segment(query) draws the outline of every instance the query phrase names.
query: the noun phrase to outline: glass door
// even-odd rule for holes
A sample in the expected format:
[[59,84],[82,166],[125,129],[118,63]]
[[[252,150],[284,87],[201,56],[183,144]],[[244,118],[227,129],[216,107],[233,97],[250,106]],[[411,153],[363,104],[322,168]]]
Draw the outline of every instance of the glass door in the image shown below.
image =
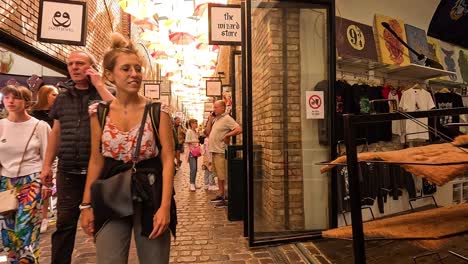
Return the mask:
[[316,163],[330,159],[331,120],[325,116],[320,119],[311,119],[307,112],[310,104],[307,98],[311,91],[321,91],[325,113],[333,107],[328,100],[333,97],[331,89],[334,75],[335,52],[333,35],[334,7],[331,1],[320,1],[319,5],[313,2],[247,1],[246,16],[246,49],[247,86],[245,98],[246,120],[248,127],[243,137],[247,158],[249,229],[249,244],[254,245],[319,236],[321,230],[328,229],[330,222],[330,177],[326,174],[321,174]]

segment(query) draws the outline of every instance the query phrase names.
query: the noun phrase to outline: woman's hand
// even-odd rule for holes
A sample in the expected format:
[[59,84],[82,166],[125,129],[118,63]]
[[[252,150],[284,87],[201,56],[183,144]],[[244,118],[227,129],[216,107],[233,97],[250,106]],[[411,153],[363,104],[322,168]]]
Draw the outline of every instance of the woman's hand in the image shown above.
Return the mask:
[[95,113],[97,113],[99,103],[94,103],[88,106],[88,113],[90,116]]
[[53,185],[52,181],[53,175],[52,169],[49,167],[44,166],[39,177],[43,185],[47,187],[52,187]]
[[168,227],[170,222],[170,207],[166,208],[160,207],[157,211],[153,218],[153,230],[149,237],[150,239],[154,239],[158,237],[164,233]]
[[91,208],[85,208],[87,209],[83,209],[81,213],[81,218],[80,223],[83,230],[87,235],[92,236],[94,235],[94,216],[93,209]]
[[50,198],[51,194],[52,196],[52,192],[51,188],[43,185],[41,189],[41,196],[42,200],[46,200],[46,199]]

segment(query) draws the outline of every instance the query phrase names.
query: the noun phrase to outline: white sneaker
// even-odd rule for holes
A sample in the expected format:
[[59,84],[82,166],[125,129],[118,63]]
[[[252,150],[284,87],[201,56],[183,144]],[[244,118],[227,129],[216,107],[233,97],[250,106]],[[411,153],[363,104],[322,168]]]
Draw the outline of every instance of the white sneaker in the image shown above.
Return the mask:
[[190,191],[195,191],[196,189],[195,184],[190,184]]
[[48,224],[49,222],[47,218],[44,218],[41,223],[40,229],[40,233],[44,233],[46,232],[48,228]]

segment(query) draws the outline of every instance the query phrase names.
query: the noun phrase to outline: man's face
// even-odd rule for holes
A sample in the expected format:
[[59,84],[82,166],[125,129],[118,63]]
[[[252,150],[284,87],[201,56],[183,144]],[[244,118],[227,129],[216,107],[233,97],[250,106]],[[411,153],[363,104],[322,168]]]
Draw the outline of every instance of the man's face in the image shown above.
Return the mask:
[[181,121],[180,122],[180,118],[176,118],[175,121],[175,125],[178,126],[179,126]]
[[218,116],[224,113],[225,111],[225,109],[220,103],[216,102],[213,105],[213,110],[216,114],[216,116]]
[[86,70],[90,68],[91,66],[91,62],[87,55],[85,53],[77,52],[72,52],[68,58],[67,63],[67,68],[71,78],[75,83],[81,83],[88,82],[87,75],[85,74]]

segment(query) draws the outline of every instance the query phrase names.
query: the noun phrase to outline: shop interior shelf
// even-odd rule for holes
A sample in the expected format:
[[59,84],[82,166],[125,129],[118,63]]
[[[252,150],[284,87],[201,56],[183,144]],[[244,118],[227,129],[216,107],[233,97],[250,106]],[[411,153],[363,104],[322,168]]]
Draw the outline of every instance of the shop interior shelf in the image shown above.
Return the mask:
[[409,79],[415,79],[424,80],[439,77],[452,75],[457,73],[454,72],[433,68],[415,64],[411,64],[407,65],[394,68],[388,68],[384,71],[389,75],[400,78]]
[[373,71],[377,73],[386,74],[390,78],[395,78],[403,80],[424,80],[456,74],[455,72],[448,71],[424,66],[415,64],[411,64],[403,66],[385,64],[360,58],[346,57],[338,57],[336,62],[337,66],[337,71],[366,72]]
[[468,85],[468,84],[464,83],[456,82],[450,80],[436,79],[433,79],[429,80],[429,85],[443,86],[450,87],[467,87]]
[[375,61],[373,61],[361,58],[349,57],[338,57],[336,63],[338,67],[338,68],[342,68],[346,69],[351,68],[355,70],[363,70],[365,71],[376,70],[389,67],[391,66],[389,64],[385,64]]

